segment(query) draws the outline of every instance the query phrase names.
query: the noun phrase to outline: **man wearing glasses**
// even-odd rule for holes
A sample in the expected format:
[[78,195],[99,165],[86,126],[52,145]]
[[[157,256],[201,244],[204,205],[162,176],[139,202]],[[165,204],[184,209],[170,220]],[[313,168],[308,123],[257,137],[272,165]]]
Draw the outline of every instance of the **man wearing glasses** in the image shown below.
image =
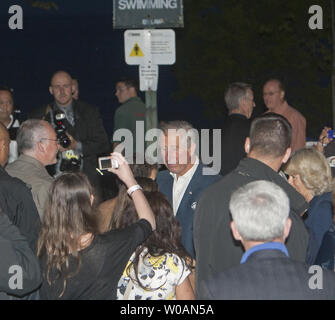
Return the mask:
[[264,84],[263,91],[263,96],[264,102],[269,112],[277,113],[283,116],[288,120],[292,127],[292,139],[291,148],[293,152],[305,146],[306,142],[306,120],[304,116],[298,111],[290,106],[288,104],[285,98],[285,90],[284,86],[280,80],[276,79],[271,79]]
[[41,219],[43,216],[49,188],[53,180],[47,171],[45,167],[56,163],[59,146],[55,131],[49,123],[42,120],[33,119],[23,122],[21,125],[17,135],[18,150],[20,155],[18,159],[7,165],[6,170],[11,176],[21,179],[24,182],[31,187],[32,195]]

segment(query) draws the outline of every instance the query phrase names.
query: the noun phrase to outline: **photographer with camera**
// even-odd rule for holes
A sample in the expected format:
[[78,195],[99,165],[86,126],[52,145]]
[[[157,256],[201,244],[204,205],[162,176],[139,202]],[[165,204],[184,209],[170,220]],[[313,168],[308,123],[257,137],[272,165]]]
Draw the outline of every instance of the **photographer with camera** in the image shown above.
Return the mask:
[[52,76],[49,91],[54,98],[54,102],[50,104],[32,112],[29,118],[34,118],[43,119],[51,123],[55,130],[59,141],[59,146],[60,156],[54,169],[49,171],[52,175],[56,176],[63,172],[74,172],[83,171],[88,177],[90,181],[95,187],[100,189],[99,177],[96,171],[97,163],[97,155],[102,154],[108,154],[110,150],[109,143],[107,137],[98,109],[80,100],[74,100],[72,94],[74,90],[71,76],[66,71],[58,71]]

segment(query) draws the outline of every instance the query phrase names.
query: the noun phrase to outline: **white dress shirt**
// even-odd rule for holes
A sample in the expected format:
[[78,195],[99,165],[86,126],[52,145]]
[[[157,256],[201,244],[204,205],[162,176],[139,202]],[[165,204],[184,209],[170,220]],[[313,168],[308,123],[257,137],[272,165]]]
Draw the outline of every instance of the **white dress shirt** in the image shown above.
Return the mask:
[[173,195],[173,211],[175,216],[177,212],[185,192],[199,164],[199,159],[196,159],[196,161],[194,165],[183,175],[178,178],[176,174],[170,172],[174,179],[172,197]]
[[[16,140],[11,140],[10,143],[9,150],[8,163],[12,163],[14,161],[18,158],[18,149]],[[16,118],[14,123],[13,125],[14,118],[11,114],[10,117],[11,120],[7,127],[8,130],[12,125],[13,128],[17,128],[20,127],[19,121]]]

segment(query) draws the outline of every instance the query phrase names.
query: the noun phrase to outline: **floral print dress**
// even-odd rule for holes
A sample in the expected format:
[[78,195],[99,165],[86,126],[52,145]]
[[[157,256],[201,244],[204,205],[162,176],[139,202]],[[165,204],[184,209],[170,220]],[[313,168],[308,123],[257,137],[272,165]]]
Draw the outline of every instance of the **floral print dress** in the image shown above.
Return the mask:
[[[138,270],[138,278],[140,279],[141,283],[146,289],[144,289],[137,283],[133,268],[131,268],[130,274],[135,281],[130,282],[131,287],[128,300],[176,300],[175,288],[183,282],[191,272],[183,259],[176,255],[167,253],[158,257],[153,257],[148,254],[146,257],[147,249],[144,249],[140,256]],[[130,264],[135,258],[135,253],[133,253],[118,283],[117,292],[117,300],[124,300],[124,297],[130,278],[127,274],[127,269]]]

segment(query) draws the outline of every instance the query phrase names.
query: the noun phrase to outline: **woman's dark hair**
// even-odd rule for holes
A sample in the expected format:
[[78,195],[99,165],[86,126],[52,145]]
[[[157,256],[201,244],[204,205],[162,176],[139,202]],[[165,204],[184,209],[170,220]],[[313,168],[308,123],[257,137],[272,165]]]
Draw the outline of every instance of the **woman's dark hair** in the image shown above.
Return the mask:
[[[80,257],[80,237],[85,234],[90,233],[94,235],[98,232],[97,217],[97,213],[93,208],[91,202],[91,197],[93,191],[87,177],[82,173],[66,173],[56,178],[50,187],[46,210],[44,216],[42,227],[38,242],[38,250],[37,255],[41,256],[43,252],[46,256],[46,279],[50,285],[62,275],[64,279],[63,289],[59,296],[60,297],[64,294],[66,287],[66,280],[76,274],[79,270],[81,262]],[[70,253],[77,261],[77,269],[71,274],[69,270],[69,259]],[[55,267],[57,275],[55,279],[51,279],[50,274]]]
[[[156,223],[156,229],[143,244],[136,249],[133,263],[129,264],[127,269],[127,273],[130,277],[130,271],[132,267],[134,268],[136,279],[132,279],[135,281],[144,289],[148,290],[148,288],[143,286],[138,276],[138,265],[141,254],[146,247],[147,249],[146,257],[148,255],[154,257],[158,257],[167,253],[174,254],[185,260],[188,267],[192,270],[192,259],[191,257],[184,248],[181,242],[181,227],[174,215],[171,205],[163,194],[159,192],[144,192],[148,202],[154,214]],[[138,219],[134,204],[131,201],[124,210],[119,221],[119,228],[124,228],[136,222]],[[153,288],[150,290],[155,290],[158,288]]]
[[[112,229],[116,229],[120,228],[120,220],[123,215],[123,213],[124,209],[130,205],[134,206],[133,205],[132,200],[128,195],[127,192],[127,188],[123,183],[119,188],[119,192],[116,204],[114,210],[110,219],[109,228],[108,226],[107,231]],[[151,192],[158,191],[158,187],[157,183],[153,180],[149,178],[143,177],[137,177],[135,178],[138,184],[142,187],[143,191]],[[138,218],[137,219],[136,217],[135,222],[136,222]],[[136,216],[137,217],[137,213]]]

